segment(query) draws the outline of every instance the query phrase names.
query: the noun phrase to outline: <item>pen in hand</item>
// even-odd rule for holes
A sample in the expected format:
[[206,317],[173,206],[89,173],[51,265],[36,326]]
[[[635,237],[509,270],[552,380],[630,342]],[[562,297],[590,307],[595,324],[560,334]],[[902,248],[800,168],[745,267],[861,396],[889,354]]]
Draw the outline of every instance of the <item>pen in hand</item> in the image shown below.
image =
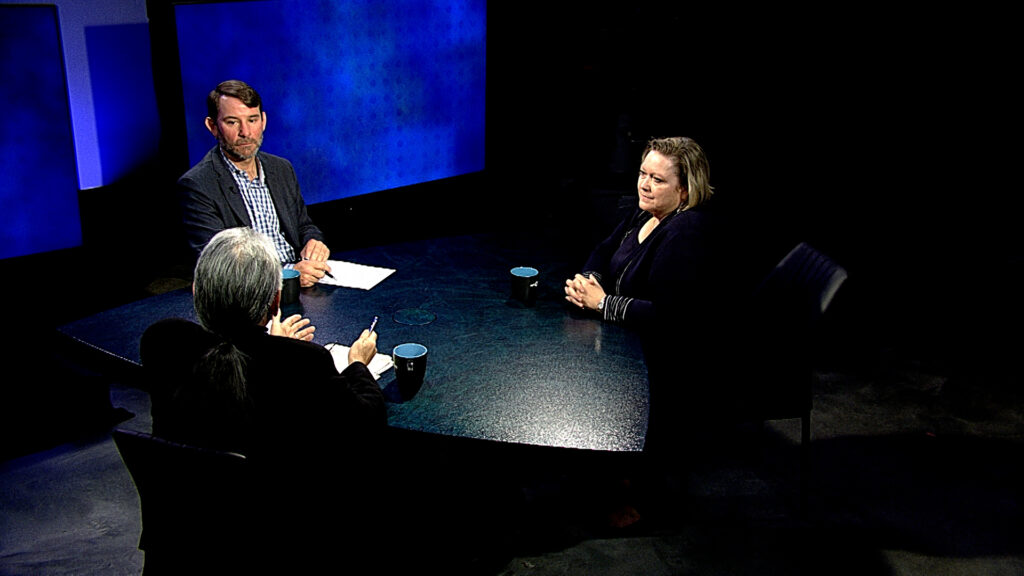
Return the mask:
[[[335,278],[331,272],[325,270],[324,272],[327,277],[331,277],[329,278],[335,279]],[[309,258],[304,256],[301,258],[304,260],[309,260]]]
[[379,317],[378,316],[374,316],[372,321],[369,327],[368,331],[372,333],[374,331],[379,319]]

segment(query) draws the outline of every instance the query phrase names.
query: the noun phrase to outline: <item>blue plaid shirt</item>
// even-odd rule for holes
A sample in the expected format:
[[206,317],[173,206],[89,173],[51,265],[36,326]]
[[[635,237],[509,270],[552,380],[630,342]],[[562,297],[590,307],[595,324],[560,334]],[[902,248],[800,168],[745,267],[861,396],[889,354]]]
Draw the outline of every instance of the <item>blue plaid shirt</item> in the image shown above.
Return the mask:
[[296,262],[297,258],[295,249],[288,243],[281,232],[279,220],[269,190],[266,185],[261,163],[256,158],[257,172],[257,177],[250,181],[246,172],[237,168],[221,151],[221,155],[232,174],[243,198],[253,228],[269,237],[273,242],[282,264],[288,264]]

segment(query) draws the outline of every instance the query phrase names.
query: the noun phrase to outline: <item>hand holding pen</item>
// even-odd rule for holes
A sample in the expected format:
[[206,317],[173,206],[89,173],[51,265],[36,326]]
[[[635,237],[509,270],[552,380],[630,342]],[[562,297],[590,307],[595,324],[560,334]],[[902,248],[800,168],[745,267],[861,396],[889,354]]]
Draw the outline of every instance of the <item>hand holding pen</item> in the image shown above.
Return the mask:
[[368,365],[375,355],[377,351],[376,346],[377,336],[375,329],[379,318],[375,315],[368,329],[363,331],[350,348],[348,357],[350,363],[358,361]]
[[295,264],[295,268],[301,272],[300,284],[304,287],[312,286],[325,276],[333,278],[330,267],[327,262],[330,256],[330,251],[322,241],[310,238],[299,252],[300,261]]
[[326,275],[329,277],[334,278],[326,261],[318,261],[305,258],[294,264],[294,268],[300,272],[300,283],[302,287],[309,287],[315,284]]

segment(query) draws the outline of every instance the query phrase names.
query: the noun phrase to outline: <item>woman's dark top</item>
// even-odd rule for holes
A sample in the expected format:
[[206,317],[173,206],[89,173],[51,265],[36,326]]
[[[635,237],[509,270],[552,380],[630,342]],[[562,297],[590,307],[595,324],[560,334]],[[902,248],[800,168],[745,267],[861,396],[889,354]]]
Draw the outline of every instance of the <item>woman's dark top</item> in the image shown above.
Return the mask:
[[650,396],[648,428],[645,450],[659,450],[662,445],[671,450],[675,443],[663,440],[682,423],[689,422],[708,406],[701,401],[711,391],[719,388],[718,379],[726,336],[732,326],[730,308],[734,287],[724,272],[729,267],[728,254],[723,248],[722,224],[709,203],[665,217],[643,242],[638,241],[639,230],[652,216],[639,209],[621,222],[611,234],[593,250],[583,270],[596,276],[607,294],[603,318],[621,324],[637,333],[642,343],[648,372]]
[[605,318],[645,332],[673,317],[681,315],[693,315],[707,309],[708,299],[716,295],[714,291],[715,271],[713,213],[710,208],[698,207],[665,217],[643,242],[638,241],[640,229],[651,218],[650,214],[638,209],[620,223],[612,233],[593,250],[583,269],[585,274],[594,275],[608,295],[603,313]]

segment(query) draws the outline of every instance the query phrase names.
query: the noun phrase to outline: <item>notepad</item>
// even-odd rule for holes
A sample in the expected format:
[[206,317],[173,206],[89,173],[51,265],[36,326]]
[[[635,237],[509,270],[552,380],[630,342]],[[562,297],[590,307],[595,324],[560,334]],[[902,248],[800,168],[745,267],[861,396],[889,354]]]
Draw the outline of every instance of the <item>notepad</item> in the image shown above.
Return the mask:
[[[336,368],[340,374],[349,364],[348,355],[350,347],[335,343],[330,343],[324,346],[331,352]],[[371,361],[368,368],[373,375],[375,379],[379,379],[381,375],[393,366],[393,361],[391,357],[385,354],[377,353]]]
[[368,290],[371,289],[393,273],[394,269],[359,264],[351,262],[334,260],[326,260],[330,267],[333,278],[325,275],[318,283],[323,284]]

